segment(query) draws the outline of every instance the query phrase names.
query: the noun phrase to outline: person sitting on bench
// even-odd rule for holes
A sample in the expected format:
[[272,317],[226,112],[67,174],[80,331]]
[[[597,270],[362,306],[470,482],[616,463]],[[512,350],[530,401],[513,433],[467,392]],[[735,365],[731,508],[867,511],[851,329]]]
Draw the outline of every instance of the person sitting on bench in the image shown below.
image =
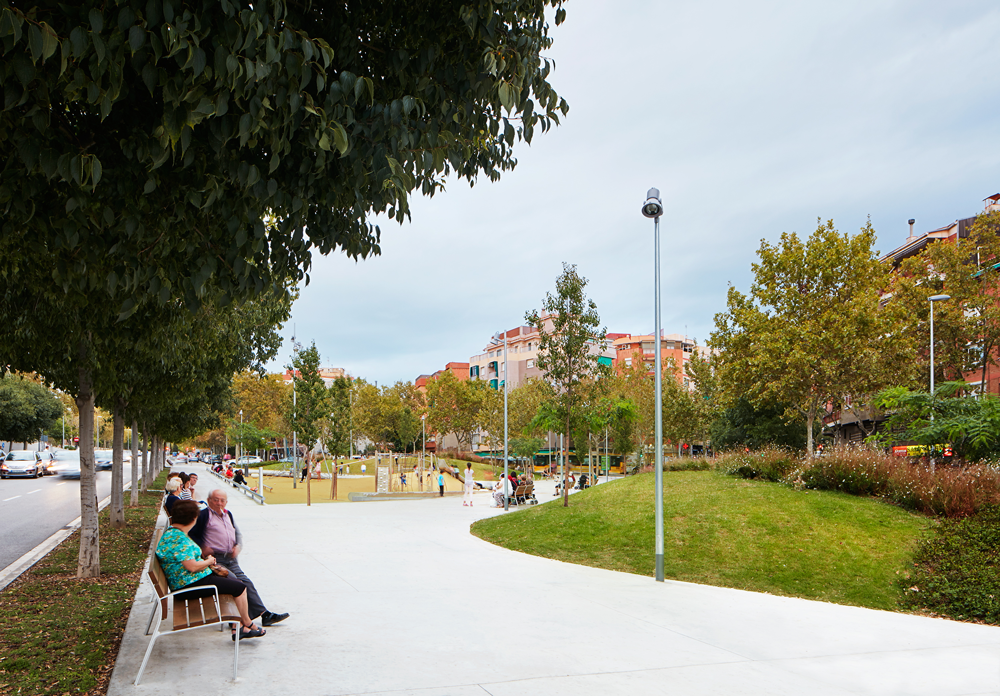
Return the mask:
[[172,507],[171,526],[162,535],[156,549],[156,555],[159,560],[171,590],[175,592],[183,588],[200,587],[205,589],[183,594],[192,598],[214,595],[213,586],[217,588],[219,593],[233,596],[241,617],[241,639],[259,637],[265,634],[264,630],[254,625],[250,619],[246,586],[238,579],[226,572],[226,577],[216,574],[212,569],[217,566],[215,557],[211,554],[202,560],[202,549],[187,536],[198,520],[199,506],[193,501],[178,500]]

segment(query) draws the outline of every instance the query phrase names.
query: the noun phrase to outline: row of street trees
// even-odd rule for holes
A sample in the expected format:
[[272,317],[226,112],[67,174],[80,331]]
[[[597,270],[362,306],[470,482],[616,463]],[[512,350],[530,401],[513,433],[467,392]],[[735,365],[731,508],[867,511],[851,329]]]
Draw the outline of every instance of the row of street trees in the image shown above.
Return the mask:
[[[231,408],[231,375],[270,360],[278,343],[275,328],[287,317],[291,288],[308,279],[311,253],[341,250],[355,259],[379,252],[379,232],[369,219],[380,212],[401,221],[409,215],[408,196],[415,191],[433,195],[450,174],[474,182],[481,172],[493,179],[514,166],[513,144],[555,124],[568,109],[549,84],[547,4],[553,6],[557,24],[565,17],[560,0],[510,4],[477,2],[459,7],[406,3],[373,7],[371,3],[207,2],[195,6],[174,0],[55,3],[0,0],[0,81],[5,97],[1,120],[0,314],[5,330],[0,366],[36,374],[76,399],[81,437],[81,537],[78,577],[95,577],[100,569],[92,439],[94,404],[104,404],[113,414],[116,453],[126,419],[156,450],[213,426]],[[120,501],[112,500],[112,524],[124,522]]]

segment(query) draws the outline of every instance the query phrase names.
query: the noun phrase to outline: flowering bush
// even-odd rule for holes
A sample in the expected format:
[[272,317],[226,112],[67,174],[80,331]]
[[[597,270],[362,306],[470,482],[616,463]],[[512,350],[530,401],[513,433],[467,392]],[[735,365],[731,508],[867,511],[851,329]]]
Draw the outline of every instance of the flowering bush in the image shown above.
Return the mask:
[[778,482],[783,481],[800,463],[797,455],[787,450],[777,447],[770,447],[751,452],[741,451],[727,453],[722,455],[719,468],[728,474],[750,479],[758,478],[769,481]]
[[732,475],[782,482],[796,487],[820,490],[835,490],[862,496],[878,497],[915,511],[943,517],[958,518],[972,515],[986,505],[1000,504],[1000,469],[991,464],[975,464],[956,466],[938,464],[935,468],[926,462],[915,462],[866,447],[840,447],[810,461],[782,450],[772,449],[749,453],[739,452],[723,455],[719,468]]

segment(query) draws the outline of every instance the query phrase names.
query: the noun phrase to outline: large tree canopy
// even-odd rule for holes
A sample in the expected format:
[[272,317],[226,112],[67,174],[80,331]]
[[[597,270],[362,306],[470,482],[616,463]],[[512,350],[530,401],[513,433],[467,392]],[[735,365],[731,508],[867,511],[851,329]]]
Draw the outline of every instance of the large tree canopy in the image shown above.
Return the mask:
[[59,398],[43,385],[19,374],[7,373],[0,376],[0,441],[33,442],[39,438],[40,432],[51,427],[62,416],[64,407]]
[[727,311],[716,315],[716,328],[710,344],[722,352],[718,359],[720,386],[731,405],[743,396],[757,409],[772,403],[785,403],[805,418],[808,453],[813,453],[813,424],[825,404],[840,405],[846,396],[861,397],[875,392],[893,379],[911,354],[906,337],[895,334],[888,313],[878,311],[880,292],[887,283],[886,271],[873,248],[875,233],[869,222],[857,235],[840,234],[830,221],[819,223],[815,232],[806,239],[784,232],[778,244],[761,243],[749,296],[730,287]]
[[548,84],[550,64],[540,53],[551,44],[544,9],[553,6],[557,23],[563,20],[562,0],[476,0],[466,3],[204,0],[114,0],[72,3],[0,1],[0,74],[4,103],[0,118],[0,209],[4,210],[0,250],[5,260],[0,278],[40,265],[42,273],[59,293],[106,291],[125,316],[149,296],[164,302],[178,295],[195,305],[212,288],[225,299],[246,296],[307,272],[311,250],[341,249],[355,258],[378,252],[379,230],[370,223],[371,215],[385,212],[401,221],[408,214],[407,195],[416,190],[432,196],[449,174],[474,182],[480,171],[494,179],[515,165],[512,144],[547,128],[569,109]]

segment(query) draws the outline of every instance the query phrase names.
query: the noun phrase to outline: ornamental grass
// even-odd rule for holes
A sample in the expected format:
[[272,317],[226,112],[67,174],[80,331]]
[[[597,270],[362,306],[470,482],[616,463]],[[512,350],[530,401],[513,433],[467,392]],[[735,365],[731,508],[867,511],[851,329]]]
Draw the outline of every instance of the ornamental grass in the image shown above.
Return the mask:
[[1000,503],[1000,470],[996,465],[984,463],[955,465],[896,457],[868,446],[845,446],[834,448],[810,461],[805,457],[774,448],[751,452],[737,452],[723,455],[720,468],[731,475],[783,482],[798,488],[839,491],[855,495],[880,498],[914,511],[947,518],[961,518],[976,514],[984,506]]

